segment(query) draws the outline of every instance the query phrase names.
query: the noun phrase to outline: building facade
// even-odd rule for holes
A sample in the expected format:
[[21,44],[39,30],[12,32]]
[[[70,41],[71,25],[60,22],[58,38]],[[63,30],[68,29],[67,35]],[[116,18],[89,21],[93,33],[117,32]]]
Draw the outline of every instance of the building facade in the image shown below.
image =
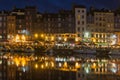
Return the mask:
[[119,11],[117,12],[116,10],[114,17],[114,31],[117,37],[117,43],[120,44],[120,15]]
[[8,15],[7,18],[7,39],[12,40],[13,40],[15,35],[16,35],[16,17],[12,15]]
[[109,10],[102,9],[100,10],[93,10],[88,13],[87,18],[87,30],[90,32],[91,38],[90,40],[93,42],[99,43],[101,45],[105,45],[103,44],[107,45],[111,45],[112,43],[112,39],[110,39],[114,36],[113,32],[114,34],[114,13]]
[[25,10],[25,27],[26,25],[25,29],[27,34],[26,34],[28,38],[28,39],[32,39],[33,35],[34,37],[33,33],[35,28],[35,24],[37,20],[37,8],[34,6],[26,6],[24,10]]
[[6,40],[7,38],[7,14],[9,14],[5,11],[1,11],[0,14],[0,39],[2,40]]
[[84,6],[80,6],[76,5],[78,6],[74,6],[74,10],[75,20],[75,25],[76,31],[75,29],[77,36],[78,37],[82,40],[84,40],[86,29],[86,16],[87,12],[86,14],[86,8]]

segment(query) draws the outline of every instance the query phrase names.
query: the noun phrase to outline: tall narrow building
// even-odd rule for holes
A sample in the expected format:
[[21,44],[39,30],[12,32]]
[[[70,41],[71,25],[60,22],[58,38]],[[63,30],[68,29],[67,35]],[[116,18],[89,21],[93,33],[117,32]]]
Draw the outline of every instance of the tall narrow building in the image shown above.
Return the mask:
[[25,23],[26,29],[28,33],[27,35],[29,39],[32,39],[32,36],[34,36],[33,32],[35,28],[35,23],[37,20],[36,21],[37,15],[37,8],[34,6],[26,6],[25,9]]
[[86,29],[86,7],[84,6],[79,5],[75,5],[74,7],[75,17],[75,24],[77,37],[81,40],[84,40]]
[[21,35],[23,35],[23,31],[26,29],[25,26],[25,13],[24,9],[16,8],[14,8],[11,13],[11,15],[15,16],[16,22],[15,20],[16,24],[16,34]]
[[8,36],[7,34],[7,39],[12,40],[13,40],[13,39],[16,34],[16,17],[12,15],[8,15],[7,18],[7,32]]
[[7,38],[7,14],[9,14],[5,11],[1,11],[0,14],[0,40],[6,40]]

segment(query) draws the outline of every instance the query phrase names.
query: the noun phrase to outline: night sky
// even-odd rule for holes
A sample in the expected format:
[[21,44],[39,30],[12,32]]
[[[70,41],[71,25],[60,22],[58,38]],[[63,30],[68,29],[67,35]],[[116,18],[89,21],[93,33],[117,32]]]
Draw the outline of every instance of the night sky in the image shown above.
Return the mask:
[[85,5],[87,8],[91,6],[95,6],[97,8],[103,8],[112,9],[116,9],[119,5],[120,7],[120,0],[0,0],[0,10],[11,10],[13,6],[15,6],[19,8],[24,8],[26,6],[36,6],[38,9],[38,11],[42,12],[46,11],[51,12],[55,12],[59,10],[60,9],[71,9],[72,7],[73,2],[74,4],[78,4]]

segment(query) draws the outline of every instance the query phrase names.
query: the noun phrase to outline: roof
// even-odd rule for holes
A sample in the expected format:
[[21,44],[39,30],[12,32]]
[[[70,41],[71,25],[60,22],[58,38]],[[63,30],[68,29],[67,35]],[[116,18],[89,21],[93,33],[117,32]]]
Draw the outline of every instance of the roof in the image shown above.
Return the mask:
[[73,8],[87,8],[83,5],[73,5]]
[[24,12],[25,10],[20,8],[16,8],[11,11],[13,12]]

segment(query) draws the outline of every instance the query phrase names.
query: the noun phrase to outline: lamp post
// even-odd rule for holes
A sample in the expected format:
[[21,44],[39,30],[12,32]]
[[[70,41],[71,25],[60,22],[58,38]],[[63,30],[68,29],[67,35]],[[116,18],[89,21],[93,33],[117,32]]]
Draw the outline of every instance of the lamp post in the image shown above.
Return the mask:
[[34,34],[35,39],[39,38],[38,37],[38,34],[36,34],[38,33]]

